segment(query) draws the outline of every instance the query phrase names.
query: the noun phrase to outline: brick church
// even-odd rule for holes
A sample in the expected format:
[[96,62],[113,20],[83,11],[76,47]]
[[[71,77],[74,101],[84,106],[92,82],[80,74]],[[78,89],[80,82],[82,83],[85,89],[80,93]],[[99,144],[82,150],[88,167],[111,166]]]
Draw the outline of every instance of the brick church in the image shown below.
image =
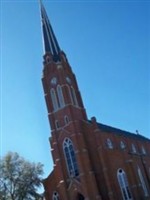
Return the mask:
[[146,138],[138,133],[135,134],[97,122],[95,117],[88,119],[82,100],[82,99],[75,76],[65,54],[60,48],[56,38],[42,2],[40,4],[41,8],[42,28],[45,53],[43,59],[43,75],[42,80],[46,104],[48,112],[48,116],[51,128],[50,145],[53,158],[54,166],[53,170],[47,178],[43,181],[45,192],[44,190],[45,199],[48,200],[145,200],[150,199],[150,139]]

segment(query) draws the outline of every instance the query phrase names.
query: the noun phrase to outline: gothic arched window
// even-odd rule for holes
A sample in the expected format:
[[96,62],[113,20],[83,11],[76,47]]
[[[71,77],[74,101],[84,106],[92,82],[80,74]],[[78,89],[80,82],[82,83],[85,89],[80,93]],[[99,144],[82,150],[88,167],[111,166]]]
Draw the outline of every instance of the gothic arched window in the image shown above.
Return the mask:
[[65,103],[64,102],[64,98],[61,86],[59,84],[57,87],[57,93],[60,107],[64,107]]
[[59,195],[57,192],[53,192],[52,200],[60,200]]
[[134,144],[131,145],[132,153],[137,153],[137,152],[136,148]]
[[46,56],[46,62],[49,63],[50,63],[50,57],[48,56]]
[[55,123],[56,129],[59,129],[60,127],[59,121],[57,120],[55,120]]
[[106,142],[107,146],[109,149],[113,149],[113,144],[111,140],[112,139],[107,138]]
[[129,191],[129,186],[126,174],[124,171],[125,170],[119,169],[118,168],[117,175],[117,176],[119,184],[122,194],[123,200],[131,200],[132,199],[130,189]]
[[67,85],[68,90],[71,102],[69,103],[74,104],[72,95],[70,87]]
[[138,165],[138,173],[141,184],[144,192],[144,196],[147,197],[148,195],[147,187],[146,186],[143,175],[142,174],[141,170]]
[[75,91],[73,87],[71,85],[71,98],[73,102],[74,105],[78,106],[78,103]]
[[65,115],[64,118],[65,124],[68,124],[69,123],[69,119],[67,115]]
[[52,89],[50,91],[52,102],[53,108],[55,112],[58,108],[58,103],[55,91],[52,87]]
[[78,167],[77,162],[75,155],[74,148],[72,142],[69,138],[66,138],[63,143],[63,147],[66,161],[67,166],[69,174],[70,177],[74,177],[79,175]]
[[124,142],[122,140],[120,143],[120,147],[121,149],[125,149],[126,146]]
[[143,155],[144,154],[145,156],[146,152],[146,151],[144,147],[142,145],[141,150]]

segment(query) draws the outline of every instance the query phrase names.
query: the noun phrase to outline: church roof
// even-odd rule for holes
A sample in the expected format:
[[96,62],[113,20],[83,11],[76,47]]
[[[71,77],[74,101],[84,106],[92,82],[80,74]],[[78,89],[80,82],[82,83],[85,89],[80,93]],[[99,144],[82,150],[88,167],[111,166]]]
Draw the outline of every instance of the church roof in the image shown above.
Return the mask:
[[129,137],[130,138],[142,140],[150,140],[149,138],[147,138],[140,134],[137,134],[126,131],[116,128],[106,125],[99,123],[97,123],[98,126],[100,130],[111,133],[115,134],[119,136]]
[[45,53],[51,53],[54,62],[60,61],[59,52],[60,54],[60,48],[56,38],[50,22],[47,15],[46,11],[43,4],[42,5],[42,1],[40,0],[40,5],[41,15],[42,25],[43,37],[44,47]]

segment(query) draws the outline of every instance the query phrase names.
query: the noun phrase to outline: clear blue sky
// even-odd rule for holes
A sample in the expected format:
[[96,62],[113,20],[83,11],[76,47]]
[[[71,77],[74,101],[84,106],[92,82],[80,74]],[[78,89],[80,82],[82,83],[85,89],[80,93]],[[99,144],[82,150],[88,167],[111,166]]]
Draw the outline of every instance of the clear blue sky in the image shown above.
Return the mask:
[[[73,70],[75,72],[83,99],[89,118],[95,116],[99,122],[132,132],[138,129],[140,133],[150,138],[150,32],[150,5],[149,1],[109,1],[44,1],[45,6],[60,46],[66,53]],[[42,74],[42,59],[43,53],[40,16],[38,1],[14,1],[1,0],[1,58],[0,56],[1,63],[1,132],[1,155],[5,155],[9,151],[15,151],[31,161],[40,162],[44,164],[45,175],[46,177],[53,167],[48,139],[50,135],[50,129],[49,125],[41,80]]]

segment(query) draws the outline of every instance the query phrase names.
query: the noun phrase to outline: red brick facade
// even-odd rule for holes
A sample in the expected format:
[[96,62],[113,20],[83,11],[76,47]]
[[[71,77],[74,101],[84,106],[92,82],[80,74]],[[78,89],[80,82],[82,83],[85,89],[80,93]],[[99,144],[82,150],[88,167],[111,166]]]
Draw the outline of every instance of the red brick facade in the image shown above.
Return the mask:
[[[74,75],[65,57],[64,53],[61,53],[61,62],[55,63],[50,60],[50,55],[46,54],[44,58],[43,87],[44,87],[45,97],[49,115],[49,119],[52,129],[52,136],[50,137],[50,141],[54,163],[54,169],[47,179],[44,180],[45,194],[46,200],[52,200],[53,193],[57,192],[59,196],[59,199],[66,200],[76,200],[80,199],[93,200],[99,199],[104,200],[110,200],[125,199],[122,194],[117,175],[117,171],[121,168],[126,174],[131,197],[126,199],[134,199],[138,200],[145,199],[149,199],[150,191],[150,140],[145,138],[139,134],[135,134],[124,131],[101,124],[97,123],[95,118],[92,118],[90,122],[86,116],[86,114]],[[63,144],[65,138],[70,138],[73,144],[79,170],[79,175],[71,178],[68,173],[67,165],[64,153]],[[56,92],[58,84],[62,87],[62,91],[64,98],[64,107],[59,107],[57,111],[53,111],[53,107],[50,92],[51,88],[54,88]],[[72,86],[74,87],[78,104],[79,105],[73,105],[69,91]],[[138,172],[138,168],[140,168],[146,189],[143,188]],[[51,80],[56,76],[56,84]],[[66,124],[64,116],[68,116],[68,120]],[[70,78],[71,82],[67,82],[66,76]],[[135,153],[132,147],[133,143],[135,147]],[[56,127],[56,119],[59,125],[60,126]],[[108,138],[112,142],[110,146]],[[79,194],[84,196],[79,198]]]
[[[57,47],[51,52],[46,52],[44,58],[44,64],[43,77],[42,79],[49,120],[52,129],[50,140],[51,150],[54,163],[54,168],[50,175],[44,180],[45,196],[46,200],[130,200],[139,200],[150,199],[150,140],[138,134],[131,133],[98,123],[94,117],[90,120],[87,119],[86,113],[78,87],[75,76],[72,71],[70,66],[64,53]],[[56,54],[55,50],[59,50]]]

